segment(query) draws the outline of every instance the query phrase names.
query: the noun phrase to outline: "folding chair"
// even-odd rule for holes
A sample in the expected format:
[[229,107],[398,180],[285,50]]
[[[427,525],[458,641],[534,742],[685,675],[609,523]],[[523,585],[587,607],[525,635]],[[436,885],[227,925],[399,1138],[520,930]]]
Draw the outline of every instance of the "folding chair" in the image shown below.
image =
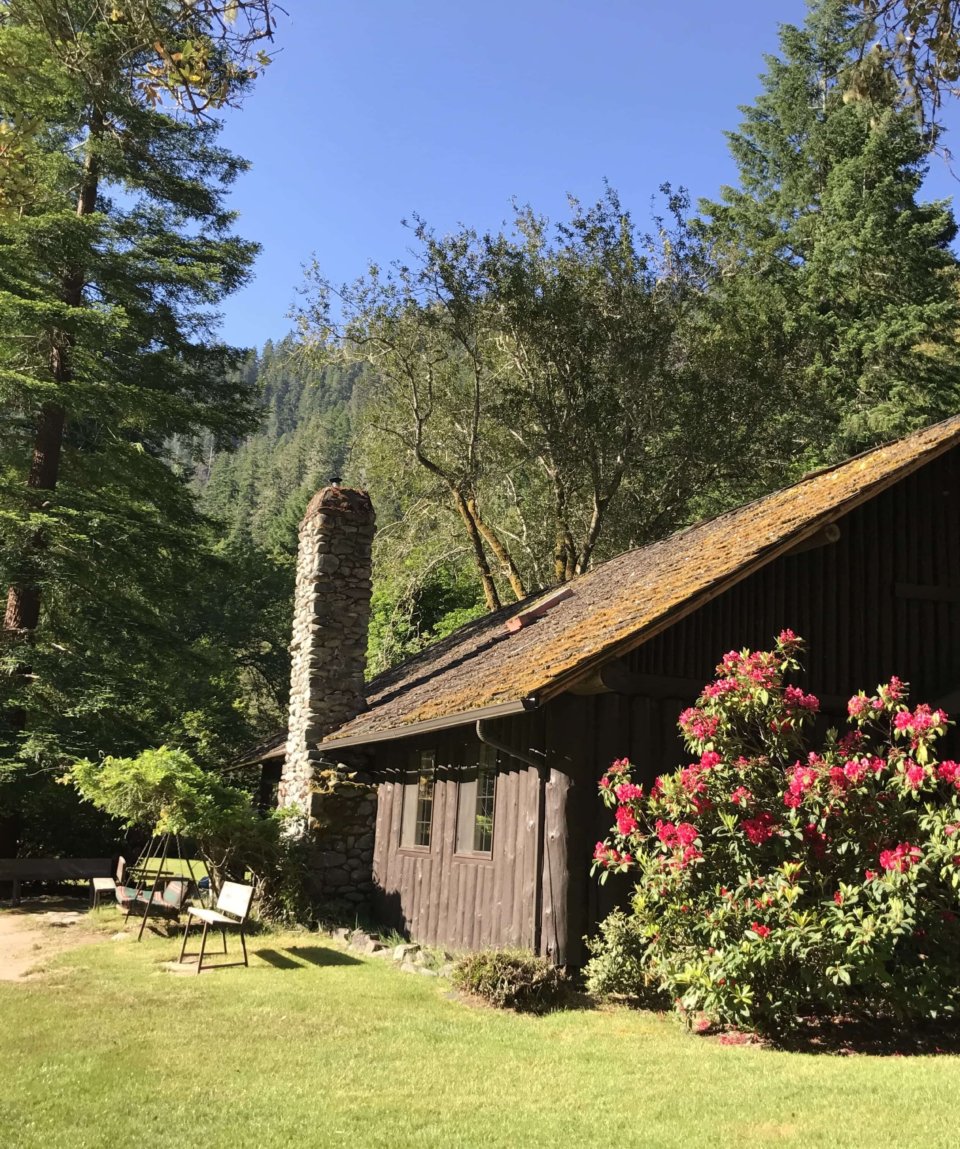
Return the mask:
[[95,877],[91,879],[91,907],[95,909],[99,904],[101,895],[105,893],[114,894],[117,889],[123,885],[126,868],[125,858],[120,855],[114,877]]
[[[248,966],[248,958],[245,943],[244,930],[253,895],[253,887],[233,882],[224,882],[217,900],[215,909],[191,906],[187,908],[187,920],[178,962],[183,963],[185,957],[198,956],[197,973],[202,971],[208,930],[211,925],[220,928],[223,941],[223,953],[227,954],[227,942],[226,931],[228,926],[238,927],[243,955],[243,962],[218,963],[208,968],[226,968],[239,965]],[[186,947],[190,928],[194,917],[203,923],[200,949],[198,953],[186,953]]]

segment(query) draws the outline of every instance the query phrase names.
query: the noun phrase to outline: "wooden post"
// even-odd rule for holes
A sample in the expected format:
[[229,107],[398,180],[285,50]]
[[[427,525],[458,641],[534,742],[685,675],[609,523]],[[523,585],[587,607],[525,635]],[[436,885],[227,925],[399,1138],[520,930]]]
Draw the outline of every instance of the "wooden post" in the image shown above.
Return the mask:
[[543,887],[543,912],[540,951],[556,965],[566,965],[569,961],[569,897],[570,879],[568,849],[568,802],[572,781],[569,775],[552,768],[545,792],[546,807],[544,833],[545,841],[545,855],[542,875]]

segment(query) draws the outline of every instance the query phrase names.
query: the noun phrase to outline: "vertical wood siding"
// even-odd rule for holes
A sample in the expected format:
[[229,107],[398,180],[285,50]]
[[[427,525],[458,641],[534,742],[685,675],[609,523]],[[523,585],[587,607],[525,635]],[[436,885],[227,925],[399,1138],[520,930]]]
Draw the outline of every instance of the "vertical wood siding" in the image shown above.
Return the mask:
[[[588,874],[593,844],[607,833],[611,817],[597,798],[596,781],[614,758],[629,755],[646,781],[685,761],[675,722],[727,649],[766,646],[781,629],[789,626],[808,641],[806,684],[819,694],[834,717],[841,718],[848,695],[897,674],[911,683],[913,699],[937,702],[960,686],[960,451],[954,450],[837,522],[842,532],[837,543],[778,559],[633,652],[625,661],[634,672],[683,682],[671,687],[678,696],[563,695],[536,712],[499,723],[496,737],[522,750],[543,750],[551,781],[546,793],[546,848],[543,861],[543,950],[559,961],[579,965],[584,956],[580,939],[630,893],[629,881],[613,879],[601,888]],[[539,781],[537,770],[502,756],[496,791],[493,857],[486,862],[455,855],[456,771],[475,732],[469,725],[425,741],[403,740],[375,750],[381,778],[375,864],[383,919],[426,943],[461,948],[534,945]],[[402,793],[397,774],[411,748],[437,748],[438,773],[431,849],[423,853],[398,849]],[[566,838],[558,844],[561,817]]]
[[[531,948],[534,943],[534,912],[537,883],[537,815],[539,783],[538,771],[502,754],[495,789],[493,847],[490,859],[456,853],[457,775],[466,758],[467,747],[477,743],[472,727],[437,734],[431,739],[396,743],[376,751],[376,767],[380,778],[374,869],[378,913],[382,921],[427,944],[444,945],[454,949],[473,949],[491,945]],[[438,752],[430,849],[402,849],[399,844],[403,789],[402,773],[412,750],[431,748]],[[525,751],[542,741],[542,719],[532,716],[513,723],[499,736]]]

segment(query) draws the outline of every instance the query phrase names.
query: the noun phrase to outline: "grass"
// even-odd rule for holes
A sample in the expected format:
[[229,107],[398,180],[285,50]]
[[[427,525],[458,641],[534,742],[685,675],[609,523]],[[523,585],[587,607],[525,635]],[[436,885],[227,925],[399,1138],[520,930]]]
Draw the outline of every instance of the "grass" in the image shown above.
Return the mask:
[[[162,971],[159,964],[176,956],[176,940],[106,941],[55,958],[42,980],[0,984],[0,1145],[7,1149],[159,1149],[316,1146],[465,1147],[569,1146],[733,1146],[742,1143],[815,1146],[954,1146],[958,1140],[951,1107],[960,1085],[960,1057],[845,1057],[778,1052],[688,1036],[670,1019],[624,1009],[575,1011],[534,1018],[470,1007],[455,999],[444,980],[402,974],[388,961],[358,958],[307,934],[262,935],[251,940],[252,967],[182,977]],[[114,910],[97,914],[105,929],[117,929]]]

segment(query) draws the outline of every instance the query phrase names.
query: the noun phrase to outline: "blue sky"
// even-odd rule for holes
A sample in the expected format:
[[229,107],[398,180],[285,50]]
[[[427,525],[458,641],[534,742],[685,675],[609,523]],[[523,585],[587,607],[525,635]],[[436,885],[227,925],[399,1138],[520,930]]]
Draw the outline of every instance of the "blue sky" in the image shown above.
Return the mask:
[[[485,0],[484,4],[383,0],[284,0],[290,17],[281,18],[274,61],[243,109],[228,117],[223,142],[254,164],[231,194],[240,234],[263,244],[253,283],[225,303],[223,335],[229,342],[250,347],[284,334],[303,263],[315,252],[327,277],[338,283],[360,275],[370,258],[384,264],[404,254],[409,241],[400,221],[417,211],[439,232],[463,223],[482,228],[497,226],[508,214],[512,196],[553,217],[563,214],[567,192],[586,200],[597,198],[607,177],[640,223],[646,219],[650,197],[664,180],[688,187],[694,198],[712,195],[736,177],[723,133],[739,124],[738,104],[753,102],[765,52],[776,51],[778,23],[803,21],[804,0],[550,0]],[[930,195],[952,195],[957,184],[937,160],[929,181]]]

